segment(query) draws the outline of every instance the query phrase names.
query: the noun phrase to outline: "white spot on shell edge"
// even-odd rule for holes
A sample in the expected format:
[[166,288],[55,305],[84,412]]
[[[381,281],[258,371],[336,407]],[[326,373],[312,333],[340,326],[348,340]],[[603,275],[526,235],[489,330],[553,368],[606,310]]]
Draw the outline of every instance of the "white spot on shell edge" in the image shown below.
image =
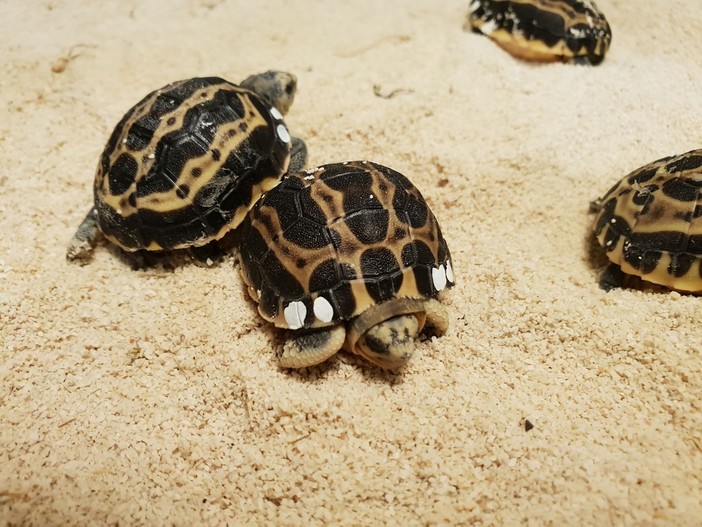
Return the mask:
[[282,142],[287,143],[291,142],[290,141],[290,136],[288,132],[286,127],[282,124],[279,124],[276,128],[277,133]]
[[452,265],[450,260],[449,260],[445,263],[446,273],[446,277],[448,281],[452,284],[455,283],[454,280],[454,276],[452,268]]
[[284,308],[284,316],[289,328],[294,330],[303,327],[307,311],[306,307],[303,302],[297,301],[293,301]]
[[432,268],[432,279],[434,286],[437,291],[442,291],[446,286],[447,277],[445,268],[442,265],[437,268]]
[[493,20],[487,20],[481,25],[479,29],[485,35],[489,35],[491,34],[498,29],[499,29],[499,25]]
[[313,309],[315,315],[320,321],[325,322],[329,322],[333,319],[334,315],[334,311],[332,306],[326,298],[320,296],[316,298],[314,302]]
[[273,106],[273,107],[270,108],[270,114],[277,120],[282,120],[283,118],[283,116],[277,108]]

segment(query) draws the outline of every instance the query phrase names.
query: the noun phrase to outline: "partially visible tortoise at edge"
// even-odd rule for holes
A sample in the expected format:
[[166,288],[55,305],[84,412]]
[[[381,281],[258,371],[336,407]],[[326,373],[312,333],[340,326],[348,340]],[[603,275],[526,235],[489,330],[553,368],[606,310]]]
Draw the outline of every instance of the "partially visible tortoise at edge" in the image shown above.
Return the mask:
[[605,17],[592,0],[471,0],[465,28],[488,36],[513,55],[526,60],[539,61],[559,61],[595,65],[602,62],[611,42],[612,34],[610,27]]
[[597,213],[593,227],[596,237],[611,263],[599,280],[603,290],[626,284],[628,274],[638,276],[649,282],[680,291],[702,293],[702,148],[679,155],[660,159],[631,172],[614,185],[606,194],[591,204],[591,209]]

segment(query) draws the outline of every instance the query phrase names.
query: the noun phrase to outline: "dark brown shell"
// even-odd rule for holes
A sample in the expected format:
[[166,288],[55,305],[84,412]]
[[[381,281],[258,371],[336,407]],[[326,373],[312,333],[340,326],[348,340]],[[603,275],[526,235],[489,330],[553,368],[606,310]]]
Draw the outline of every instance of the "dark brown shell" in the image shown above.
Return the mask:
[[467,26],[490,37],[514,55],[529,60],[585,60],[594,66],[603,60],[611,42],[612,34],[609,24],[594,2],[590,0],[472,0],[470,4]]
[[615,185],[596,203],[599,210],[594,222],[594,230],[599,243],[605,248],[608,258],[628,274],[640,276],[648,281],[683,291],[702,291],[702,148],[674,157],[666,157],[644,166],[627,175]]
[[240,250],[242,274],[251,295],[258,302],[261,315],[279,327],[295,329],[327,326],[357,316],[371,306],[395,298],[431,298],[453,284],[454,278],[449,251],[436,219],[419,191],[405,176],[391,169],[374,163],[359,161],[331,164],[286,176],[281,183],[262,198],[249,213],[241,228]]
[[219,78],[209,77],[175,82],[151,93],[129,110],[115,128],[102,153],[95,176],[94,195],[100,229],[108,239],[128,251],[172,249],[202,245],[219,238],[238,225],[262,193],[276,185],[287,169],[290,156],[290,138],[278,110],[268,107],[256,94]]

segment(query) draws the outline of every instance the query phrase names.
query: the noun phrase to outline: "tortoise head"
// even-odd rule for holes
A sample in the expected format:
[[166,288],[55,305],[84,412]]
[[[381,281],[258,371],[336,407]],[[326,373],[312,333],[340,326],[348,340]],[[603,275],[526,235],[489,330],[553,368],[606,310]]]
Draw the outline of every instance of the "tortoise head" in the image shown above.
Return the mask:
[[297,79],[295,75],[280,71],[270,70],[260,74],[251,75],[241,82],[240,86],[253,92],[280,111],[284,115],[287,113],[294,100],[297,87]]
[[415,340],[424,326],[427,319],[423,300],[404,298],[396,298],[391,300],[372,306],[354,319],[349,324],[345,347],[350,351],[385,369],[397,370],[407,364],[415,349]]
[[354,351],[369,361],[385,369],[395,370],[404,366],[412,356],[415,348],[415,341],[420,329],[419,321],[416,316],[411,314],[393,317],[369,328],[359,339],[356,343]]

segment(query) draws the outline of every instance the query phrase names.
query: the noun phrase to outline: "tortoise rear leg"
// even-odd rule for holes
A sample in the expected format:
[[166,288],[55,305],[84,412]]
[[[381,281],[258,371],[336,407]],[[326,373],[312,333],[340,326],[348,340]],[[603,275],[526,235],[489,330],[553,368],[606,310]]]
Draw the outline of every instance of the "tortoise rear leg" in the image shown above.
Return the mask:
[[610,263],[601,274],[599,280],[599,287],[605,291],[609,291],[616,288],[625,287],[627,276],[621,269],[619,265],[612,263]]
[[98,224],[97,217],[97,212],[94,205],[85,217],[68,245],[66,256],[68,260],[85,260],[89,258],[101,234]]
[[433,334],[437,336],[442,336],[447,331],[449,324],[448,312],[445,306],[437,300],[432,298],[425,301],[424,304],[426,316],[426,324],[423,332]]
[[323,362],[338,352],[343,345],[346,337],[346,331],[344,325],[338,325],[306,333],[286,343],[283,348],[282,352],[278,356],[278,365],[282,368],[301,368],[315,365]]
[[215,240],[204,245],[190,248],[190,253],[193,257],[196,263],[200,265],[209,267],[223,258],[225,252],[218,242],[218,240]]

